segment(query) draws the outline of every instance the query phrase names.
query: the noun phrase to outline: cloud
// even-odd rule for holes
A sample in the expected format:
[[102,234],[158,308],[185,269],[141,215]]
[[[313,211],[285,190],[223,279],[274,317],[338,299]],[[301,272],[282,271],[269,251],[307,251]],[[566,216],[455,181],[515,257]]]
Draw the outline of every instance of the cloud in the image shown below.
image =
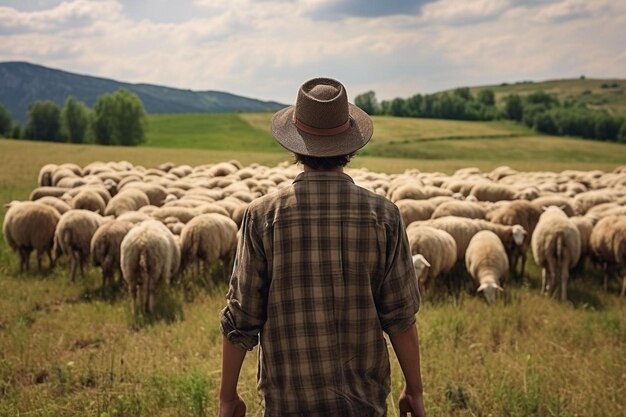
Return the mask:
[[121,9],[121,5],[117,1],[111,0],[94,1],[82,0],[76,0],[74,1],[64,2],[50,9],[38,11],[25,12],[9,7],[0,7],[0,34],[28,33],[29,32],[51,32],[63,30],[68,28],[85,26],[99,19],[106,19],[107,16],[113,15],[117,15]]
[[511,8],[512,0],[474,0],[470,1],[462,0],[442,0],[425,6],[423,11],[423,15],[421,21],[424,24],[451,24],[455,25],[468,24],[474,24],[497,19],[502,16],[505,12]]

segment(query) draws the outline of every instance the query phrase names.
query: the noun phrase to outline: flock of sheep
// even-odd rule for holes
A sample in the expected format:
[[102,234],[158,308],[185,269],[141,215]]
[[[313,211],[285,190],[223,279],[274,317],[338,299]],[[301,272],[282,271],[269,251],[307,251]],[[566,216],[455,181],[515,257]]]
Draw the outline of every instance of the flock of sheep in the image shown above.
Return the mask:
[[[112,288],[118,274],[118,282],[125,283],[131,298],[133,310],[148,314],[153,311],[156,291],[175,282],[189,269],[194,280],[207,275],[215,262],[222,262],[225,276],[232,266],[238,241],[237,233],[247,205],[256,198],[291,184],[302,168],[285,163],[272,167],[255,164],[243,167],[237,160],[193,167],[166,163],[153,169],[122,162],[95,162],[83,167],[70,163],[59,165],[50,164],[41,168],[38,187],[32,191],[29,200],[9,202],[2,230],[10,248],[19,254],[21,271],[28,270],[30,253],[36,251],[39,271],[47,254],[50,270],[60,256],[67,256],[70,267],[69,276],[72,281],[89,259],[102,270],[103,288]],[[613,276],[619,277],[626,266],[626,167],[619,167],[609,174],[601,171],[518,172],[508,167],[499,167],[485,174],[476,168],[460,169],[452,175],[408,170],[401,174],[384,174],[361,169],[346,169],[357,184],[387,197],[397,205],[405,223],[421,291],[427,295],[433,284],[448,281],[454,268],[464,268],[475,282],[476,288],[491,303],[502,290],[509,275],[523,278],[529,245],[535,262],[542,270],[542,292],[566,300],[569,273],[583,268],[588,259],[597,267],[603,269],[605,290]],[[626,280],[624,275],[621,294],[626,293]]]

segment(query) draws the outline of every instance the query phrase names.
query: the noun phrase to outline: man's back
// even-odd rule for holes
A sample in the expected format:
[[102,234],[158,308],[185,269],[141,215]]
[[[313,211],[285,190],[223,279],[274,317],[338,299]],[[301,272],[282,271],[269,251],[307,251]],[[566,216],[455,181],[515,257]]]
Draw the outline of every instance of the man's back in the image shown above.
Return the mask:
[[[237,265],[232,276],[239,282],[247,281],[256,276],[263,281],[261,291],[266,297],[266,304],[258,303],[255,311],[239,311],[238,324],[248,316],[266,317],[260,336],[259,390],[266,400],[267,415],[384,415],[390,375],[386,343],[383,337],[383,330],[393,333],[412,325],[419,304],[412,265],[403,240],[405,235],[397,208],[386,199],[355,185],[348,175],[338,172],[305,172],[297,177],[293,185],[252,203],[245,217],[239,256],[264,257],[266,269],[259,274],[259,269]],[[238,288],[228,295],[236,300]]]

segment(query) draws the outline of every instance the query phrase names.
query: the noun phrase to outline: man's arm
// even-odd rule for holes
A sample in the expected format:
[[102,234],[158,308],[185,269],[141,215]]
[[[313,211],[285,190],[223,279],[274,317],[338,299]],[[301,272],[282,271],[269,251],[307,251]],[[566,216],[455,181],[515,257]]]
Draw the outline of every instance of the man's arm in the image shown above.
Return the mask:
[[220,403],[219,414],[220,417],[240,417],[245,416],[246,406],[237,394],[237,385],[241,368],[247,351],[238,346],[231,343],[224,337],[223,339],[222,362],[222,369],[220,390],[219,399]]
[[423,389],[421,377],[419,342],[417,330],[415,325],[411,325],[405,330],[393,335],[389,336],[405,378],[406,386],[399,399],[400,405],[400,415],[405,417],[409,411],[412,417],[426,417],[423,400]]

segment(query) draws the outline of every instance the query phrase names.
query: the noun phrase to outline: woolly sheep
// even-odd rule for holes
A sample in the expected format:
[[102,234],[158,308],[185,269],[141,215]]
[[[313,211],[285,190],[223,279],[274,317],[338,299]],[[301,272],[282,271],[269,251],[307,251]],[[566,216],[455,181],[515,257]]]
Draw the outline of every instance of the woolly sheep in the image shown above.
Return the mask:
[[414,221],[425,220],[430,218],[436,207],[430,200],[421,200],[404,199],[394,202],[398,208],[403,221],[406,226]]
[[82,209],[91,211],[96,212],[102,214],[105,212],[106,204],[103,198],[96,191],[89,189],[84,189],[74,196],[71,201],[71,206],[75,209]]
[[108,203],[105,210],[105,215],[110,216],[108,215],[118,216],[127,211],[135,211],[142,207],[150,204],[150,201],[144,192],[135,188],[129,188],[121,191],[114,197]]
[[52,186],[52,176],[54,172],[59,166],[55,164],[45,164],[40,170],[38,177],[38,186]]
[[22,202],[14,201],[4,206],[8,208],[4,218],[3,227],[4,238],[10,248],[20,255],[20,272],[29,271],[29,260],[31,251],[35,250],[37,255],[38,271],[42,270],[42,258],[44,253],[48,255],[50,269],[54,268],[54,259],[51,254],[55,230],[61,216],[55,209],[45,204],[30,201]]
[[471,190],[470,195],[475,196],[480,201],[489,201],[494,202],[504,200],[514,200],[517,196],[517,192],[513,189],[507,186],[499,184],[486,182],[479,182],[474,185]]
[[180,247],[174,235],[161,222],[154,220],[148,220],[132,228],[122,240],[120,251],[120,260],[123,277],[127,284],[132,304],[133,316],[138,312],[149,314],[154,311],[155,299],[155,294],[162,285],[169,285],[174,276],[178,273],[180,265]]
[[63,188],[51,186],[43,186],[35,188],[31,193],[28,200],[35,201],[47,196],[59,198],[63,196],[68,190],[67,188]]
[[432,283],[450,271],[456,262],[457,258],[457,247],[454,238],[446,231],[427,226],[421,226],[408,229],[407,233],[412,255],[420,254],[429,262],[428,269],[425,274],[416,274],[422,293],[426,294]]
[[133,223],[125,221],[115,220],[103,224],[97,229],[92,238],[90,244],[90,251],[92,255],[93,265],[102,268],[103,290],[111,289],[115,280],[115,274],[117,271],[121,282],[122,278],[122,273],[120,263],[120,249],[122,240],[134,225]]
[[[603,273],[604,289],[608,291],[608,280],[610,276],[626,267],[626,215],[620,215],[618,216],[608,216],[601,219],[594,227],[590,236],[589,241],[590,254],[594,261],[598,262],[602,265]],[[621,296],[626,295],[626,275],[622,279],[622,285]]]
[[574,216],[570,218],[570,219],[577,228],[579,232],[581,243],[581,248],[579,260],[574,268],[575,272],[580,272],[584,268],[584,264],[588,256],[589,252],[589,242],[590,238],[594,225],[594,221],[590,217],[586,216]]
[[206,273],[210,272],[210,265],[218,260],[222,260],[224,268],[224,279],[230,271],[237,247],[237,224],[227,216],[215,213],[208,213],[196,217],[186,224],[181,234],[181,269],[185,269],[190,265],[194,265],[194,274],[197,279],[200,275],[200,264],[204,263]]
[[535,207],[541,210],[546,207],[552,206],[556,206],[561,208],[568,217],[573,217],[576,213],[574,206],[574,201],[570,198],[565,196],[554,194],[556,195],[552,195],[542,196],[535,199],[531,202]]
[[478,219],[484,219],[486,210],[481,205],[477,203],[454,200],[442,203],[433,211],[431,218],[435,219],[436,218],[448,216],[454,216]]
[[487,230],[479,232],[472,237],[468,246],[465,256],[465,263],[467,271],[479,284],[477,292],[482,292],[490,305],[495,301],[497,291],[502,291],[500,284],[505,278],[509,268],[508,258],[501,241],[496,234]]
[[55,231],[54,240],[53,257],[57,258],[62,254],[67,255],[70,259],[70,281],[74,283],[77,268],[80,268],[82,276],[84,273],[84,264],[91,252],[91,240],[97,229],[109,219],[106,218],[97,213],[87,210],[75,210],[69,211],[61,216]]
[[36,200],[36,202],[48,205],[58,211],[60,215],[61,215],[68,211],[72,209],[68,204],[59,198],[55,197],[47,196]]
[[393,190],[390,196],[390,200],[394,202],[405,199],[422,200],[426,199],[426,197],[422,190],[422,186],[413,184],[403,184]]
[[560,297],[563,302],[567,299],[567,285],[569,278],[569,272],[579,260],[581,243],[580,234],[577,228],[560,208],[555,206],[549,206],[541,215],[531,239],[531,245],[533,256],[537,265],[542,268],[542,281],[541,292],[556,296],[560,286]]
[[[522,245],[516,245],[511,248],[509,261],[510,267],[514,275],[518,275],[522,280],[525,275],[525,267],[527,256],[527,250],[533,233],[542,211],[530,202],[525,200],[514,200],[492,211],[488,212],[486,216],[489,221],[500,224],[512,226],[517,224],[523,227],[527,234]],[[517,273],[518,269],[517,264],[521,261],[521,265],[519,274]]]

